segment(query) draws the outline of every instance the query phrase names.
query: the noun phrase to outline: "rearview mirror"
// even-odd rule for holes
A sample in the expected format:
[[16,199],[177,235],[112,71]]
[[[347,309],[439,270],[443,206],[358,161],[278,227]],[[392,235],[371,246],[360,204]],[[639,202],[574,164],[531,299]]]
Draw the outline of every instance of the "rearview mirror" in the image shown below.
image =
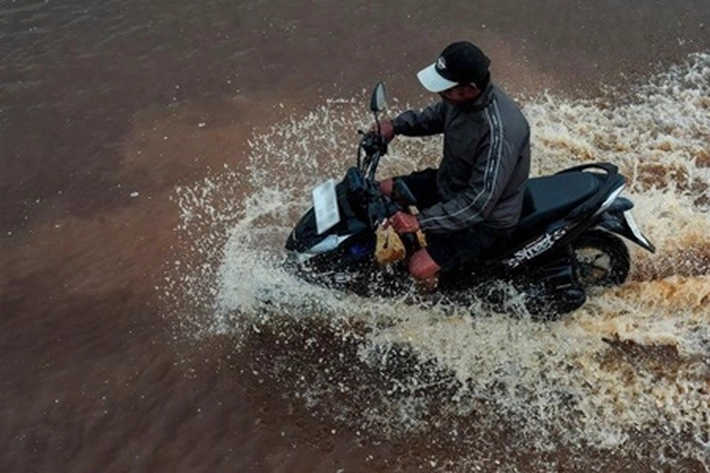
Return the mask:
[[379,82],[373,91],[371,99],[370,108],[371,111],[376,113],[381,112],[385,109],[386,105],[386,96],[385,87],[383,82]]

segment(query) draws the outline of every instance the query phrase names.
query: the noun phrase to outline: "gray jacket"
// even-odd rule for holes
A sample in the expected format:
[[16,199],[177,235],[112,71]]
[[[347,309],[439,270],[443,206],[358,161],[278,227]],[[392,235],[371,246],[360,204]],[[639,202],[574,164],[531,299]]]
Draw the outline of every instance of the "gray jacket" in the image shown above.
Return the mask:
[[437,186],[441,202],[429,208],[422,210],[418,217],[421,229],[436,233],[447,233],[462,230],[482,223],[489,227],[502,229],[513,227],[519,221],[522,209],[523,196],[530,169],[530,133],[528,123],[515,102],[491,83],[472,105],[454,106],[442,101],[419,112],[411,111],[404,112],[393,120],[395,134],[410,136],[424,136],[444,133],[443,158],[438,169]]

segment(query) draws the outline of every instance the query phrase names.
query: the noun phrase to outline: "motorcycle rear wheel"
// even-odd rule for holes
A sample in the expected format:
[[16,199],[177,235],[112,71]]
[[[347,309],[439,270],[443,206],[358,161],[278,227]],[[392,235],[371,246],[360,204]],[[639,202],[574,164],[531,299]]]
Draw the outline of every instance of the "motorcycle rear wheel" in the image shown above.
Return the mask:
[[575,259],[575,269],[578,282],[584,287],[600,286],[607,287],[621,284],[627,279],[630,268],[630,257],[628,248],[620,238],[607,232],[599,230],[591,230],[581,234],[572,244],[573,252]]

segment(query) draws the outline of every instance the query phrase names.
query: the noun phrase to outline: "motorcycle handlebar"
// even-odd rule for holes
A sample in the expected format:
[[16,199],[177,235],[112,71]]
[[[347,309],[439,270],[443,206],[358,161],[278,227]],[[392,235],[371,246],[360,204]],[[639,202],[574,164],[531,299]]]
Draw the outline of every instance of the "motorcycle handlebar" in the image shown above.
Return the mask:
[[381,155],[387,153],[387,140],[381,135],[373,131],[365,132],[359,129],[359,132],[362,136],[360,143],[360,147],[365,151],[366,155],[375,155],[377,152]]
[[[367,132],[360,130],[357,132],[362,135],[358,148],[357,164],[358,168],[370,178],[374,180],[377,167],[381,156],[387,153],[387,142],[385,138],[379,134],[373,131]],[[365,152],[364,161],[361,156],[361,151]]]

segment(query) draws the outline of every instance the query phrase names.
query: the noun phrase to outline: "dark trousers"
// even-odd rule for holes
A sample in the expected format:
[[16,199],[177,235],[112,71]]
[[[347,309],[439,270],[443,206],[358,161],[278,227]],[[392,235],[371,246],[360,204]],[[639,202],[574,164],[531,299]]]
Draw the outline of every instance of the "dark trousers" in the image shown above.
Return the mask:
[[[470,228],[450,233],[434,233],[425,231],[427,242],[427,251],[434,261],[440,266],[442,271],[448,271],[466,264],[475,264],[482,261],[503,241],[509,237],[512,229],[495,229],[482,224],[478,224]],[[406,176],[395,177],[395,179],[402,179],[417,200],[417,207],[422,210],[441,202],[441,197],[438,192],[436,180],[437,170],[430,168],[422,171],[418,171]]]

